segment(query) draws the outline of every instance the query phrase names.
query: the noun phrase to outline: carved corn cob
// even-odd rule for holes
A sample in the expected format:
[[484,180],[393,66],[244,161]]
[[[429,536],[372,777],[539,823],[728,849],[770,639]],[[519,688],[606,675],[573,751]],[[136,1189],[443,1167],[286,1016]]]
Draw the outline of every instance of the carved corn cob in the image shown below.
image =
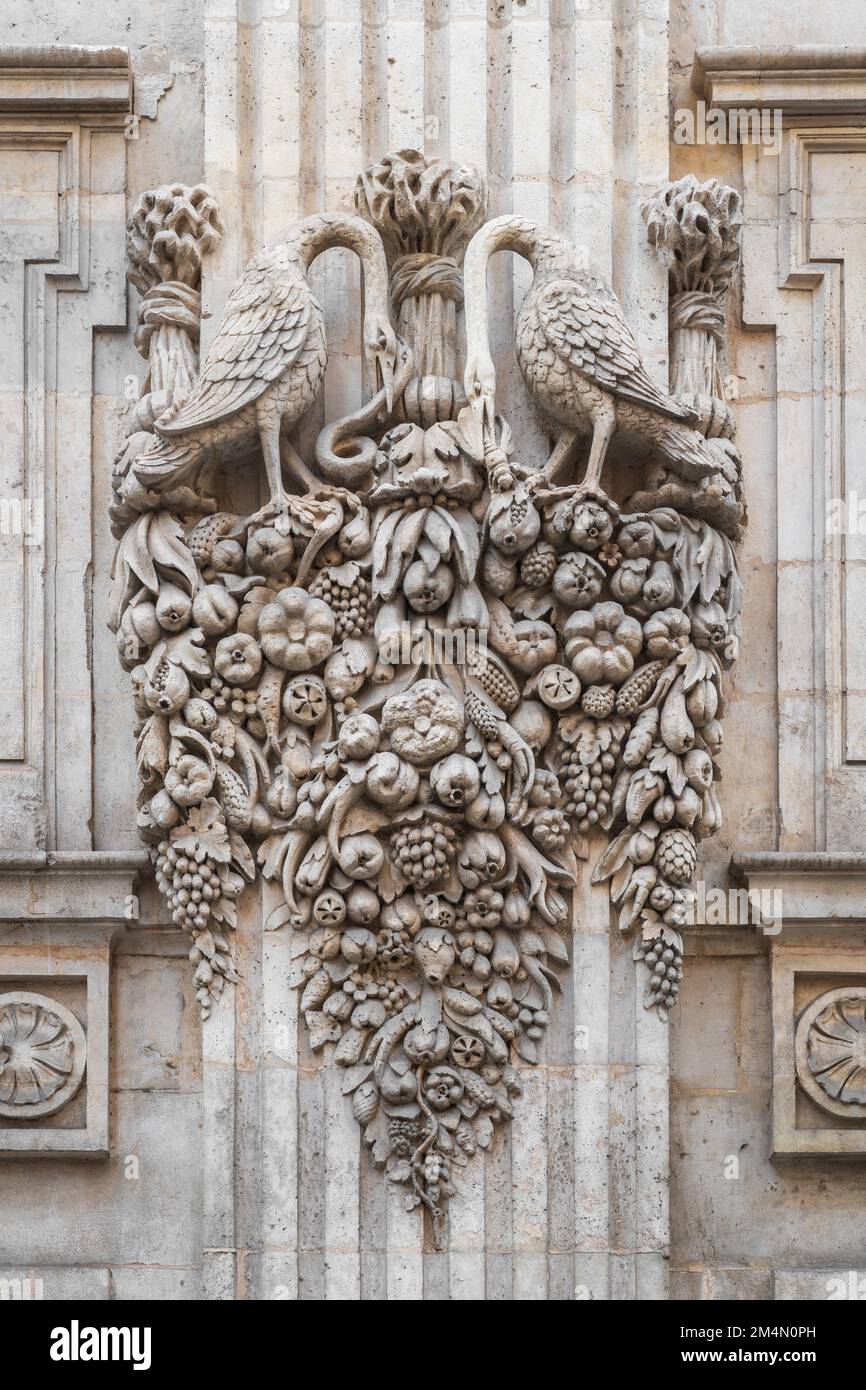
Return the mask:
[[619,714],[628,715],[635,713],[652,692],[666,663],[661,660],[654,660],[636,670],[619,690],[616,700],[616,709]]
[[471,691],[467,691],[465,699],[466,712],[469,719],[485,740],[492,740],[498,737],[500,728],[499,721],[493,711],[480,696]]
[[222,512],[202,518],[195,526],[187,538],[187,546],[195,559],[201,566],[207,562],[215,544],[234,528],[239,519],[235,514]]
[[216,769],[216,779],[222,806],[229,826],[242,832],[248,830],[252,815],[252,801],[247,788],[240,776],[226,764],[218,761]]
[[488,653],[473,651],[469,660],[469,668],[471,673],[485,692],[506,714],[512,712],[517,706],[520,700],[520,690],[504,666]]

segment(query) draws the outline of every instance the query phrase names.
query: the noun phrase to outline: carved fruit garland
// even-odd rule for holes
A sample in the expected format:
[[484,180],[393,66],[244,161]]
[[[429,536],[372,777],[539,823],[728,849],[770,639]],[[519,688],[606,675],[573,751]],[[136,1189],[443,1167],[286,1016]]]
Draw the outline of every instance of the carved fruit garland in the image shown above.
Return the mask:
[[[313,1050],[327,1047],[374,1157],[406,1191],[406,1204],[428,1209],[439,1241],[456,1171],[487,1145],[520,1091],[517,1062],[536,1063],[559,982],[577,863],[598,826],[611,840],[596,867],[649,969],[646,999],[664,1018],[677,997],[697,841],[720,823],[714,780],[721,741],[722,673],[736,655],[740,594],[731,544],[705,520],[664,507],[620,516],[614,502],[536,486],[538,465],[515,460],[507,424],[484,429],[459,384],[453,338],[413,371],[407,349],[392,412],[369,408],[353,419],[376,437],[367,479],[347,492],[340,485],[341,453],[329,449],[352,421],[328,427],[329,480],[274,519],[222,512],[203,489],[201,469],[178,494],[124,486],[149,437],[143,412],[116,465],[117,631],[121,660],[132,676],[138,720],[139,824],[174,921],[189,934],[199,1000],[205,1015],[233,975],[229,939],[241,887],[260,872],[282,884],[284,904],[265,925],[295,935],[293,975]],[[381,232],[398,281],[401,323],[419,353],[426,325],[441,338],[459,301],[462,252],[482,218],[483,186],[478,175],[403,151],[365,173],[356,205]],[[358,475],[358,452],[345,449],[346,478]],[[134,258],[142,258],[139,216],[131,232]],[[159,236],[150,199],[147,235]]]

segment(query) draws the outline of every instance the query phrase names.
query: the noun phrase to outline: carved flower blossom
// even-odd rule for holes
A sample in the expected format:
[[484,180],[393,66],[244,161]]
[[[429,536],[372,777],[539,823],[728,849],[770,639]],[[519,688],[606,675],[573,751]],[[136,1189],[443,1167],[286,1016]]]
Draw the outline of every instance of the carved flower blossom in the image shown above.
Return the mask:
[[412,764],[425,766],[454,751],[460,742],[463,730],[463,712],[453,695],[437,680],[427,679],[416,682],[405,694],[392,696],[385,704],[382,716],[382,731],[390,735],[392,749]]
[[259,631],[262,649],[268,661],[281,669],[296,672],[308,671],[331,655],[336,620],[332,609],[322,600],[310,595],[303,588],[291,587],[279,592],[275,602],[265,606],[259,617]]
[[866,1104],[866,998],[853,996],[835,999],[816,1017],[808,1036],[808,1063],[810,1071],[822,1089],[833,1099],[849,1104]]
[[464,1086],[456,1071],[450,1068],[439,1066],[430,1071],[425,1080],[424,1094],[427,1101],[434,1110],[443,1111],[458,1103],[462,1098]]
[[58,1015],[36,1003],[18,1001],[5,1004],[0,1011],[0,1102],[9,1105],[31,1105],[47,1102],[65,1084],[73,1069],[74,1043],[68,1027]]
[[561,849],[566,845],[569,827],[567,818],[559,808],[550,808],[537,811],[532,820],[531,831],[533,840],[543,849],[550,853]]
[[626,615],[621,605],[614,602],[601,602],[588,611],[578,611],[572,614],[564,628],[565,652],[575,672],[585,684],[607,684],[618,686],[632,673],[635,658],[640,652],[643,640],[641,625],[636,619]]
[[471,928],[492,930],[498,927],[501,921],[504,904],[504,895],[487,884],[474,891],[467,894],[464,901],[467,923]]

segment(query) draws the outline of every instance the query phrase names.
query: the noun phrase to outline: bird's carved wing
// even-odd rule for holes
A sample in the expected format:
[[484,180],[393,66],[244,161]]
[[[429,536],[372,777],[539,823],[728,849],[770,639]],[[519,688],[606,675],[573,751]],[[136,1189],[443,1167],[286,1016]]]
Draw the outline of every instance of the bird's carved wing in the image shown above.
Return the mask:
[[172,437],[226,419],[254,400],[296,362],[304,346],[312,315],[322,313],[303,275],[260,255],[248,268],[231,293],[221,321],[191,396],[157,422],[156,429],[161,436]]
[[638,348],[618,301],[613,294],[603,295],[575,281],[558,279],[543,289],[537,300],[538,321],[549,345],[555,353],[592,382],[621,399],[648,407],[673,419],[689,422],[695,419],[694,411],[682,406],[657,386],[645,371]]

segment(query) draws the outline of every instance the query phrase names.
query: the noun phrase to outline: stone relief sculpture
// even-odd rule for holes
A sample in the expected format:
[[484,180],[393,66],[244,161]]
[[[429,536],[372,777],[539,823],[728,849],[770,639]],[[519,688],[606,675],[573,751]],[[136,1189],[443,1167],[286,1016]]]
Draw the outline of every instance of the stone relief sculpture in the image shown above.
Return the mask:
[[[691,174],[660,190],[642,206],[648,237],[669,270],[670,376],[671,390],[678,402],[696,412],[695,428],[719,449],[735,435],[731,406],[723,399],[720,358],[725,336],[724,300],[740,258],[743,215],[741,194],[711,178],[702,184]],[[732,539],[740,536],[746,519],[740,462],[735,450],[726,451],[716,472],[705,473],[694,483],[685,487],[663,460],[649,469],[649,490],[637,493],[631,502],[637,506],[669,505],[688,515],[703,518]]]
[[69,1009],[44,995],[20,990],[0,994],[0,1117],[19,1120],[41,1118],[58,1112],[74,1098],[83,1081],[86,1062],[86,1038],[79,1021]]
[[692,482],[718,471],[724,463],[737,460],[727,440],[711,441],[691,426],[698,421],[698,411],[660,390],[646,374],[635,342],[612,288],[596,275],[580,266],[575,248],[556,232],[516,217],[506,216],[490,221],[473,241],[466,268],[468,291],[467,335],[469,358],[465,374],[474,398],[481,398],[485,411],[492,411],[495,397],[495,369],[490,354],[486,322],[486,269],[488,256],[500,249],[511,249],[527,259],[533,268],[534,280],[519,312],[516,329],[516,355],[527,387],[542,410],[565,428],[541,474],[548,485],[569,469],[582,431],[591,433],[591,446],[584,479],[578,489],[568,488],[568,496],[576,503],[586,494],[608,502],[599,485],[607,449],[614,433],[623,434],[645,452],[647,445],[677,475]]
[[866,1117],[866,987],[847,984],[821,994],[801,1014],[795,1033],[795,1062],[797,1077],[803,1090],[821,1109],[835,1115],[850,1119]]
[[[233,976],[230,940],[239,893],[259,873],[281,883],[284,901],[264,928],[294,932],[294,977],[313,1049],[327,1048],[374,1158],[430,1217],[440,1243],[457,1172],[511,1114],[520,1089],[516,1061],[536,1062],[561,980],[577,864],[607,835],[596,869],[649,971],[645,1002],[664,1018],[676,1000],[698,839],[717,828],[722,672],[736,658],[740,593],[731,541],[743,521],[739,463],[727,409],[715,393],[720,301],[735,261],[736,219],[730,191],[695,185],[653,201],[648,222],[662,251],[684,235],[704,278],[675,320],[690,362],[668,395],[649,378],[615,295],[556,233],[511,216],[484,224],[485,188],[477,171],[403,150],[365,171],[356,185],[356,214],[312,216],[253,259],[232,294],[200,373],[195,359],[200,261],[221,231],[210,194],[178,187],[145,195],[130,222],[130,276],[145,292],[137,341],[151,369],[114,471],[118,648],[135,690],[140,777],[139,824],[172,918],[186,933],[204,1015]],[[372,397],[355,415],[324,425],[310,459],[288,437],[315,397],[326,366],[325,326],[305,274],[314,257],[331,245],[350,246],[364,264],[364,340]],[[487,331],[486,260],[504,247],[528,257],[535,275],[517,322],[517,356],[528,388],[558,434],[549,458],[522,458],[498,409]],[[271,499],[250,516],[219,509],[214,468],[257,456],[260,447]],[[616,469],[650,460],[643,491],[619,503],[601,486],[609,451]],[[575,478],[582,437],[592,436],[583,480]],[[465,295],[466,369],[459,327]]]

